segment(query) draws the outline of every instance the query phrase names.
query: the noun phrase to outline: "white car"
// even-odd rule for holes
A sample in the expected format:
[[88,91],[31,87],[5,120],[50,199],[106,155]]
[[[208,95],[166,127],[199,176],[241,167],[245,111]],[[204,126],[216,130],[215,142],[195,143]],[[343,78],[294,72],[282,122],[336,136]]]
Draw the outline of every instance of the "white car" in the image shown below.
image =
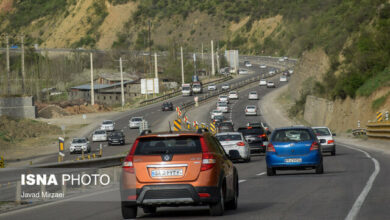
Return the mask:
[[268,83],[267,81],[267,88],[275,88],[275,85],[273,81],[269,81]]
[[295,72],[291,69],[288,70],[288,71],[290,75],[294,73]]
[[94,132],[92,136],[92,140],[93,142],[102,141],[107,141],[107,132],[104,130],[98,130],[94,131]]
[[280,82],[287,82],[288,81],[287,76],[282,75],[281,77],[280,75]]
[[132,117],[129,121],[129,127],[130,129],[135,128],[139,128],[143,120],[144,120],[143,117]]
[[237,91],[230,91],[228,96],[230,100],[231,99],[238,99],[239,98],[238,95]]
[[228,104],[225,102],[217,102],[217,110],[218,110],[224,113],[227,113],[229,110]]
[[73,138],[73,139],[70,143],[70,147],[69,149],[71,154],[78,152],[90,153],[91,152],[91,148],[90,143],[87,138]]
[[244,65],[247,67],[252,67],[252,64],[248,61],[244,61]]
[[336,134],[332,133],[328,127],[312,127],[313,130],[316,135],[318,140],[320,141],[322,152],[330,152],[332,156],[335,156],[336,154],[336,144],[334,140],[333,136],[336,136]]
[[211,110],[210,117],[213,121],[215,117],[218,116],[222,116],[223,115],[222,111],[216,109],[212,111]]
[[229,84],[223,84],[221,88],[222,90],[226,90],[230,89],[230,88]]
[[245,115],[252,115],[256,116],[257,114],[257,107],[254,105],[248,105],[247,107],[246,105],[245,111]]
[[265,79],[261,79],[259,83],[259,86],[266,86],[267,85],[267,81]]
[[226,95],[220,95],[218,99],[219,102],[224,102],[229,103],[229,97]]
[[217,88],[215,84],[210,84],[212,85],[208,85],[208,91],[215,91]]
[[279,62],[284,62],[285,60],[282,56],[280,59],[279,57]]
[[248,70],[244,69],[239,69],[239,72],[237,72],[241,75],[244,75],[249,73]]
[[271,75],[277,74],[275,73],[277,72],[273,69],[271,69],[268,74]]
[[266,69],[267,67],[267,66],[263,64],[259,66],[261,69]]
[[256,91],[251,91],[250,93],[249,91],[248,99],[251,100],[258,100],[259,99],[258,95]]
[[215,137],[216,137],[224,149],[227,154],[231,150],[237,150],[239,153],[241,157],[245,162],[249,162],[251,160],[250,153],[250,149],[249,145],[243,136],[242,133],[238,132],[224,132],[220,133],[217,133]]
[[114,122],[111,120],[107,120],[103,121],[101,125],[100,130],[110,131],[114,131],[115,129],[115,122]]

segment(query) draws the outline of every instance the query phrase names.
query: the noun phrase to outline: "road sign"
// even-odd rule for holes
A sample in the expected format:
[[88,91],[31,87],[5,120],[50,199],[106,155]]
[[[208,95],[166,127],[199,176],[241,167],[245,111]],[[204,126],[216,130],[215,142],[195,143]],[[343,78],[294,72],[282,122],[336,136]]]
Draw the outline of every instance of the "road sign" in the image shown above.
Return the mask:
[[381,122],[383,119],[382,112],[377,112],[377,116],[376,117],[377,121]]
[[181,127],[182,129],[181,124],[181,120],[174,120],[174,131],[181,131]]
[[211,122],[213,123],[210,123],[210,129],[212,133],[215,133],[216,129],[215,128],[215,122]]
[[184,116],[184,121],[187,122],[188,122],[188,120],[187,116]]

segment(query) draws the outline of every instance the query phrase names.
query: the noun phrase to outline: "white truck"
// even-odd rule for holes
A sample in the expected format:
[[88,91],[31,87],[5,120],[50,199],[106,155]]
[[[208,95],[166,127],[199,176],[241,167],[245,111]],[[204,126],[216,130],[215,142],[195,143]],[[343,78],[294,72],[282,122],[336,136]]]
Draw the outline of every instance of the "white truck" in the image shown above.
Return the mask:
[[193,82],[192,86],[192,90],[194,94],[197,94],[202,93],[202,83],[198,81],[199,82]]
[[192,91],[191,84],[182,84],[182,96],[190,96],[192,95]]

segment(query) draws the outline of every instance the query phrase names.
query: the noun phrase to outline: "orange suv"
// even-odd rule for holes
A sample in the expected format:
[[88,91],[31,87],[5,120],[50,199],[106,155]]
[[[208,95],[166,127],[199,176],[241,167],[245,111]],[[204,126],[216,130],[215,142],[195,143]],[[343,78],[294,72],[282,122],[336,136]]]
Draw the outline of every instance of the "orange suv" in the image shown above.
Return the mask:
[[163,206],[180,206],[209,205],[211,215],[216,216],[223,215],[225,209],[236,209],[239,192],[237,170],[231,161],[240,158],[238,150],[231,150],[227,155],[216,138],[206,130],[199,129],[198,132],[175,132],[153,133],[139,136],[135,141],[132,148],[124,161],[122,168],[121,185],[120,185],[122,205],[122,214],[124,218],[135,218],[137,215],[137,207],[142,207],[145,213],[155,213],[157,208]]

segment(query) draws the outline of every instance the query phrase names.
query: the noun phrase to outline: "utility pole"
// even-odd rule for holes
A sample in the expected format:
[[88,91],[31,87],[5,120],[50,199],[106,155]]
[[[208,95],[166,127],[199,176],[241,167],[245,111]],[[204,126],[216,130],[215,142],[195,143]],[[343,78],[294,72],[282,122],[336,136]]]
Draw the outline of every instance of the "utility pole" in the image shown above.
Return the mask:
[[6,39],[6,62],[7,78],[7,94],[10,95],[10,83],[11,85],[10,80],[10,61],[9,44],[9,37],[6,33],[5,37]]
[[154,53],[155,61],[155,78],[158,78],[158,73],[157,58],[157,53]]
[[121,56],[119,61],[120,63],[120,67],[121,83],[121,96],[122,110],[123,110],[125,102],[124,93],[124,89],[123,74],[122,60]]
[[214,58],[214,53],[213,44],[213,40],[211,40],[211,53],[212,67],[212,76],[216,75],[215,74]]
[[25,64],[24,60],[25,62],[24,49],[24,36],[23,34],[20,36],[21,40],[21,63],[22,79],[22,93],[25,94]]
[[183,49],[181,46],[181,63],[182,77],[182,84],[186,83],[184,81],[184,70],[183,55]]
[[219,59],[218,50],[217,48],[216,54],[217,68],[217,72],[219,72],[220,68],[220,64]]
[[149,19],[148,24],[148,38],[149,54],[149,73],[152,74],[152,68],[151,53],[151,23]]
[[94,81],[93,72],[93,55],[91,51],[90,56],[90,62],[91,78],[91,87],[90,91],[91,99],[91,105],[94,105],[95,104],[94,99],[94,83],[93,79]]
[[201,45],[201,52],[202,66],[204,63],[204,55],[203,57],[204,53],[203,50],[204,52],[203,47],[203,42]]

